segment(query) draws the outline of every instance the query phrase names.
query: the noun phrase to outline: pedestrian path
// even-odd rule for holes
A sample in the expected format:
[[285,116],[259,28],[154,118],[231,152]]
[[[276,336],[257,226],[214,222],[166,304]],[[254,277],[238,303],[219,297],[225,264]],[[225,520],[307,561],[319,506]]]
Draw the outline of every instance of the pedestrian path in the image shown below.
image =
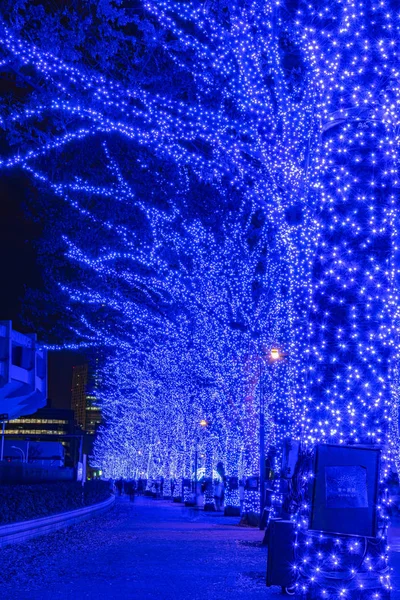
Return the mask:
[[397,519],[396,521],[389,530],[388,542],[391,549],[391,565],[393,569],[393,573],[392,580],[395,590],[392,597],[392,600],[400,600],[400,524]]
[[[143,600],[147,599],[164,600],[281,600],[280,588],[265,588],[266,550],[261,544],[263,533],[256,529],[239,527],[236,518],[226,518],[220,513],[207,513],[168,502],[138,497],[132,504],[127,497],[117,498],[117,505],[110,513],[74,526],[63,532],[59,532],[34,540],[28,544],[6,548],[1,551],[0,587],[3,599],[12,600]],[[392,562],[396,575],[400,574],[400,551],[392,553]],[[400,550],[399,530],[393,529],[391,533],[392,547]],[[396,590],[391,600],[400,600],[400,594]],[[400,580],[395,584],[400,588]]]
[[392,527],[391,528],[389,532],[389,543],[392,551],[399,552],[400,552],[400,525],[395,524],[397,525]]
[[263,534],[255,529],[236,526],[238,519],[222,517],[222,513],[212,514],[188,508],[169,502],[140,498],[131,503],[127,497],[117,498],[117,507],[108,514],[58,533],[34,540],[29,546],[10,547],[2,550],[0,586],[3,598],[21,600],[78,600],[82,599],[101,600],[146,600],[232,600],[232,596],[245,600],[260,600],[270,596],[279,597],[279,589],[268,590],[265,586],[266,549],[259,544]]

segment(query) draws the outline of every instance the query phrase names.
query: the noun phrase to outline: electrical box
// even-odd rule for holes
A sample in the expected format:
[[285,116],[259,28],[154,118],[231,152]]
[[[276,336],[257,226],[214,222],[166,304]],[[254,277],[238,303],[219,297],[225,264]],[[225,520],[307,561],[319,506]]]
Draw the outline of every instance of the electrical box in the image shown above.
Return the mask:
[[269,587],[273,585],[289,588],[293,586],[295,582],[295,578],[293,569],[294,559],[294,540],[295,536],[294,529],[294,524],[291,520],[271,519],[269,526],[268,541],[268,551],[266,581],[266,585]]

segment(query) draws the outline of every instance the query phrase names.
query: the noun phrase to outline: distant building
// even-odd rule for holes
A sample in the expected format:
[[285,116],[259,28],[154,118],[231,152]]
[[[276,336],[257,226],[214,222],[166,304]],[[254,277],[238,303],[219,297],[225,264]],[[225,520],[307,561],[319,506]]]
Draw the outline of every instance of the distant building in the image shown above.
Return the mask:
[[99,387],[101,380],[99,365],[99,355],[97,352],[92,369],[92,375],[89,374],[89,382],[86,397],[86,430],[88,434],[94,436],[97,432],[97,430],[102,421],[102,414],[99,399]]
[[97,399],[95,395],[91,394],[86,394],[86,424],[85,429],[88,435],[95,435],[98,427],[102,421],[101,407],[97,403]]
[[88,381],[88,364],[76,366],[73,367],[71,397],[71,407],[74,412],[75,420],[76,424],[84,431],[86,428],[86,393]]
[[17,461],[44,467],[64,467],[66,454],[64,445],[59,441],[39,441],[6,439],[4,446],[4,459],[8,462],[12,462]]
[[[101,409],[98,403],[96,392],[98,383],[97,374],[96,370],[94,377],[90,377],[89,383],[88,364],[73,367],[71,398],[71,406],[74,412],[76,424],[89,435],[95,435],[97,429],[101,422]],[[89,384],[93,391],[88,391]]]
[[91,463],[91,458],[94,451],[94,444],[97,430],[102,421],[101,409],[97,403],[96,395],[92,394],[87,394],[86,399],[87,404],[86,407],[86,432],[84,448],[85,453],[88,455],[87,470],[87,477],[91,479],[99,475],[97,467],[93,467]]
[[75,416],[75,422],[78,428],[84,433],[83,452],[87,455],[88,459],[86,467],[86,472],[89,479],[99,475],[99,471],[95,468],[91,466],[91,459],[94,449],[94,443],[97,430],[102,421],[102,416],[101,409],[98,402],[97,390],[99,382],[98,358],[96,358],[94,373],[89,374],[87,364],[77,366],[73,367],[71,398],[71,406]]
[[79,436],[79,431],[76,431],[73,411],[68,409],[42,408],[35,413],[29,416],[25,416],[7,421],[5,429],[5,440],[12,439],[30,443],[39,442],[56,442],[61,443],[65,450],[65,466],[75,466],[78,459],[79,447],[80,441],[79,437],[68,437],[71,436]]
[[29,414],[46,405],[47,393],[47,352],[37,343],[36,334],[22,334],[12,330],[12,321],[0,321],[0,415],[6,415],[12,419]]

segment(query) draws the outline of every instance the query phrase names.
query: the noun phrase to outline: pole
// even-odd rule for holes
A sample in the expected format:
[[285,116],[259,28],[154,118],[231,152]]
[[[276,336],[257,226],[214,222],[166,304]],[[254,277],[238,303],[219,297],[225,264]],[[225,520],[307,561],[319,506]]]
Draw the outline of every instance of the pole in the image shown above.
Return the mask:
[[84,480],[85,474],[84,470],[85,472],[83,461],[83,434],[80,435],[79,452],[79,462],[81,466],[82,472],[82,479],[81,481],[83,487],[85,482]]
[[150,445],[148,461],[147,468],[147,481],[149,480],[150,468],[151,461],[152,455],[152,445]]
[[260,529],[262,529],[262,517],[264,509],[265,495],[265,425],[264,414],[262,380],[261,365],[260,361],[260,396],[259,427],[259,457],[260,463],[259,467],[260,475]]
[[83,454],[82,461],[82,486],[84,486],[86,481],[87,469],[87,455],[85,454]]
[[198,461],[198,439],[196,436],[195,455],[195,462],[194,466],[195,470],[195,487],[194,491],[195,495],[195,504],[197,507],[197,481]]
[[0,461],[3,461],[4,453],[4,445],[5,427],[5,420],[3,420],[2,423],[2,435],[1,446],[1,450]]
[[260,529],[263,529],[262,524],[262,517],[264,509],[265,499],[265,434],[264,415],[263,411],[260,415]]

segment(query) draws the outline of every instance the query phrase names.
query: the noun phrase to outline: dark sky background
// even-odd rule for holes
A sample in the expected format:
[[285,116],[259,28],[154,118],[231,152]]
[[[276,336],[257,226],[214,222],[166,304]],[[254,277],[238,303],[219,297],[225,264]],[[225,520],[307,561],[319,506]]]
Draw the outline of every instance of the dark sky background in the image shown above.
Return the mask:
[[[14,329],[24,332],[33,331],[25,326],[22,319],[24,299],[29,288],[40,288],[42,284],[40,267],[37,260],[36,241],[40,238],[41,230],[40,225],[30,219],[24,207],[25,201],[26,183],[18,171],[7,174],[0,173],[0,249],[1,263],[0,320],[12,320]],[[48,396],[51,400],[51,406],[58,408],[70,408],[71,400],[71,389],[72,369],[73,365],[81,364],[86,361],[84,356],[75,352],[48,352]],[[46,325],[43,321],[42,325],[45,330]]]

